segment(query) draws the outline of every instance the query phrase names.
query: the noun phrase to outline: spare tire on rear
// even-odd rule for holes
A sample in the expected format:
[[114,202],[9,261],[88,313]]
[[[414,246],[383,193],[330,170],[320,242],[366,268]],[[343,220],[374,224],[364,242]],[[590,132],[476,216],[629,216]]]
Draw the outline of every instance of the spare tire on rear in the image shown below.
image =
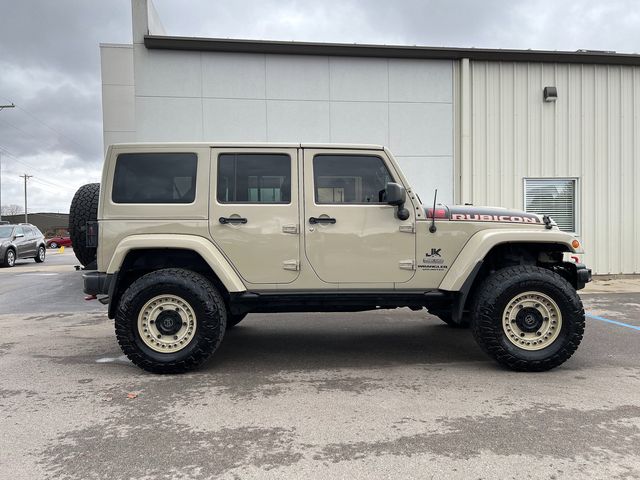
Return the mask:
[[98,205],[100,185],[99,183],[92,183],[81,186],[75,194],[71,203],[69,221],[69,228],[73,249],[76,257],[84,267],[90,268],[96,268],[96,254],[97,249],[94,247],[87,247],[87,240],[86,236],[87,222],[97,220]]

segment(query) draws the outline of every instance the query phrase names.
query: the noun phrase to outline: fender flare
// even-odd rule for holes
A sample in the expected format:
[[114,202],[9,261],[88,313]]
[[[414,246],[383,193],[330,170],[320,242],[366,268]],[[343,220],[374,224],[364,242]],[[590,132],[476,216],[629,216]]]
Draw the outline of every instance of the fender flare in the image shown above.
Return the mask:
[[131,235],[120,241],[114,251],[106,272],[108,274],[116,273],[120,268],[129,251],[154,248],[191,250],[199,254],[218,277],[229,293],[246,291],[246,287],[227,259],[211,241],[203,237],[194,235],[154,234]]
[[486,229],[478,232],[472,236],[458,255],[440,284],[439,289],[449,291],[462,291],[466,281],[473,274],[477,264],[483,261],[491,249],[498,245],[513,243],[538,243],[559,244],[567,247],[570,252],[577,253],[583,253],[582,248],[574,249],[571,244],[575,238],[570,234],[557,230],[551,231],[547,230],[519,229]]

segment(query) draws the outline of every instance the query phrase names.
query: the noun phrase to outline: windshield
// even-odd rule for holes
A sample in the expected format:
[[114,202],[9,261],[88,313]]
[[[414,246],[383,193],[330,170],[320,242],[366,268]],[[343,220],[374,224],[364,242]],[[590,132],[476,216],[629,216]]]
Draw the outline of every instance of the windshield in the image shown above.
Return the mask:
[[13,226],[0,226],[0,238],[6,238],[10,236],[12,232],[13,228]]

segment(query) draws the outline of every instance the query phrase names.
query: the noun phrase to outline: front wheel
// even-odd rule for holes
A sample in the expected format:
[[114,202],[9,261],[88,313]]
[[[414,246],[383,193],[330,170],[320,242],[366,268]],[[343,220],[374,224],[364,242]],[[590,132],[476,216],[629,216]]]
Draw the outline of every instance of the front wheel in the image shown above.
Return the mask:
[[8,267],[12,267],[15,265],[16,255],[14,250],[10,248],[6,251],[4,260],[2,266]]
[[123,294],[117,309],[115,321],[116,336],[125,355],[137,366],[154,373],[182,373],[193,369],[200,365],[216,351],[222,340],[226,329],[227,313],[223,298],[210,281],[198,273],[183,269],[163,269],[144,275],[132,283]]
[[501,364],[518,371],[545,371],[560,365],[570,358],[582,340],[585,326],[584,309],[575,289],[561,276],[547,269],[527,265],[504,268],[490,275],[479,287],[472,309],[473,317],[472,328],[474,336],[481,348]]
[[50,248],[52,249],[56,249],[58,248],[58,244],[55,242],[51,242],[49,245]]

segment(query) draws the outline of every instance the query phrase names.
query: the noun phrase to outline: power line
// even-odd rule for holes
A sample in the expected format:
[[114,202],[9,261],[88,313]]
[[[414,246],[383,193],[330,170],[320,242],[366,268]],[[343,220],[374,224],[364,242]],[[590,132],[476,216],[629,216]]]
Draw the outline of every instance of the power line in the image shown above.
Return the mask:
[[17,105],[14,107],[28,115],[36,121],[41,124],[48,128],[55,133],[83,150],[85,148],[75,141],[46,123],[27,110]]
[[[42,170],[20,159],[4,147],[0,146],[0,150],[2,150],[10,157],[16,162],[32,170],[40,172]],[[49,180],[40,179],[40,181],[48,183],[52,186],[59,188],[65,189],[69,189],[73,187],[71,187],[56,183],[56,182]]]

